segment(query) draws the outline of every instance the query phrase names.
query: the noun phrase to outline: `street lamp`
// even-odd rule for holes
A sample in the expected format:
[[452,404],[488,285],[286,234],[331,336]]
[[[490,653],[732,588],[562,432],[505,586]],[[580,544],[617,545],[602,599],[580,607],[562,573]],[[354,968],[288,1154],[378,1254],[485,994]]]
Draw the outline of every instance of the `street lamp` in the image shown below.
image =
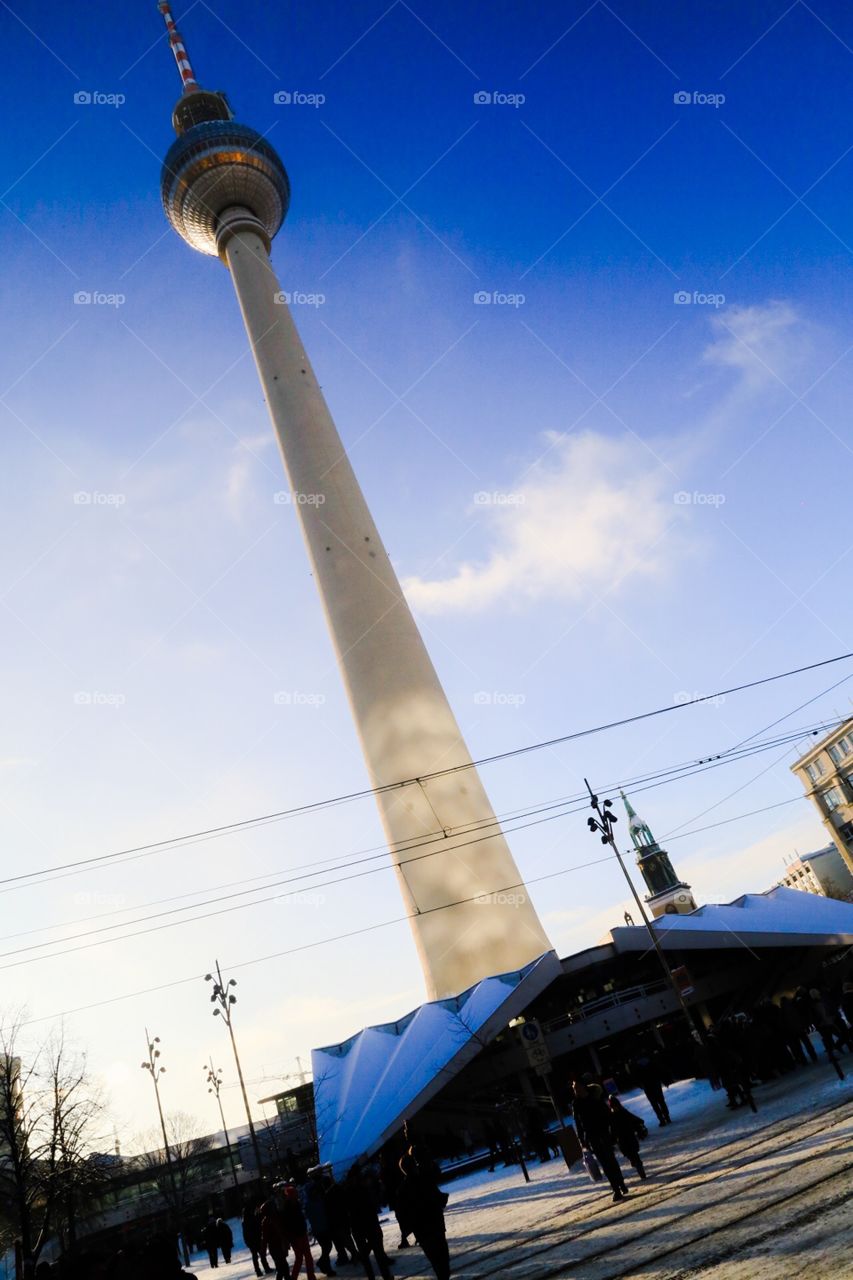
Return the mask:
[[148,1058],[140,1064],[142,1069],[148,1072],[152,1080],[157,1104],[166,1161],[171,1188],[174,1211],[178,1220],[178,1227],[182,1241],[185,1265],[190,1262],[185,1236],[181,1228],[177,1189],[170,1145],[169,1145],[159,1089],[159,1079],[167,1070],[159,1061],[161,1054],[159,1037],[151,1038],[146,1027],[145,1032]]
[[602,844],[609,845],[615,855],[629,887],[668,983],[687,1022],[692,1039],[702,1040],[702,1034],[694,1022],[682,993],[676,982],[662,948],[655,928],[635,887],[613,835],[613,826],[618,820],[617,816],[612,810],[612,801],[606,798],[601,805],[598,796],[593,793],[588,780],[584,779],[589,794],[591,807],[597,816],[587,818],[587,824],[591,832],[600,834]]
[[215,1094],[218,1105],[235,1189],[240,1189],[228,1130],[226,1126],[221,1098],[222,1076],[222,1070],[214,1068],[212,1056],[209,1063],[202,1068],[206,1073],[206,1079],[208,1086],[208,1092]]
[[236,980],[231,979],[226,983],[222,976],[218,959],[215,963],[215,975],[210,973],[205,975],[205,981],[214,983],[209,1001],[219,1006],[213,1009],[213,1016],[221,1016],[228,1029],[242,1094],[259,1177],[263,1175],[263,1167],[257,1135],[254,1127],[235,1037],[232,1018],[232,1008],[237,998],[230,989],[236,986]]

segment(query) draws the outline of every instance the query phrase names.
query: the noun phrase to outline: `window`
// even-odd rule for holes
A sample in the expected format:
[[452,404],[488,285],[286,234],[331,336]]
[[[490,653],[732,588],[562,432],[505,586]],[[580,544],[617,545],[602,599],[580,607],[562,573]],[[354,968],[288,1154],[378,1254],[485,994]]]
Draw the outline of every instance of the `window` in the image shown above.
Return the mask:
[[844,799],[838,787],[831,787],[820,793],[823,802],[825,806],[830,812],[834,810],[844,803]]

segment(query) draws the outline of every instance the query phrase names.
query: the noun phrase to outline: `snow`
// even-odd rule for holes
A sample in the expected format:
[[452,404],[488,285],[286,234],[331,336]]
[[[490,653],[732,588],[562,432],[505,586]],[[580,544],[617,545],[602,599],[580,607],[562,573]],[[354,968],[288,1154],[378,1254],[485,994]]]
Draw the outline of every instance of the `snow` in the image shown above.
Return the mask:
[[[853,1182],[853,1058],[848,1053],[841,1058],[848,1077],[840,1082],[824,1060],[755,1090],[758,1113],[727,1110],[725,1095],[702,1082],[680,1082],[666,1091],[673,1124],[660,1129],[643,1095],[624,1094],[623,1103],[647,1121],[650,1137],[642,1146],[650,1180],[640,1185],[631,1169],[624,1170],[631,1194],[624,1204],[612,1206],[606,1183],[594,1185],[578,1167],[569,1173],[561,1161],[530,1165],[531,1183],[526,1185],[518,1168],[479,1170],[445,1184],[450,1196],[446,1218],[455,1280],[513,1276],[523,1280],[557,1277],[609,1280],[629,1275],[638,1280],[670,1280],[698,1274],[711,1280],[839,1280],[853,1276],[853,1222],[848,1208]],[[398,1252],[394,1218],[384,1220],[385,1241],[396,1276],[420,1280],[432,1276],[418,1247]],[[241,1246],[229,1267],[219,1264],[215,1280],[251,1280],[254,1274],[248,1253]],[[194,1275],[214,1280],[204,1254],[193,1265]],[[338,1274],[360,1277],[362,1269],[356,1266]],[[236,1243],[241,1242],[239,1222],[232,1222]]]

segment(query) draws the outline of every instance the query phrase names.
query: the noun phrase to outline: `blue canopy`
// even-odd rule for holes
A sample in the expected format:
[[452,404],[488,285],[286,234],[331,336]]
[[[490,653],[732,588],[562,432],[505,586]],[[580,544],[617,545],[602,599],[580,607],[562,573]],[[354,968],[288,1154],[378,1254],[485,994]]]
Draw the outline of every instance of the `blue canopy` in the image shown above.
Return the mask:
[[484,979],[457,997],[426,1003],[396,1022],[366,1028],[343,1043],[312,1050],[317,1133],[321,1160],[332,1164],[336,1174],[345,1171],[359,1157],[372,1154],[471,1060],[561,972],[556,954],[550,950],[521,970]]

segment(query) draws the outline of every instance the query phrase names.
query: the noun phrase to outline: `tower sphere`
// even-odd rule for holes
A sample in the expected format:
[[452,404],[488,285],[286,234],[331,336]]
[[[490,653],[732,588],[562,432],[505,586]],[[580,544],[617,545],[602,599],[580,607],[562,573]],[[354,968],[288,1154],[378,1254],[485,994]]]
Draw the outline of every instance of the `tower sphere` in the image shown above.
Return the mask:
[[192,125],[175,140],[165,158],[161,175],[161,193],[165,212],[172,226],[193,248],[214,257],[220,252],[218,237],[222,216],[228,209],[241,208],[254,216],[271,242],[287,214],[290,196],[290,184],[284,165],[274,148],[254,129],[229,119],[208,119]]

